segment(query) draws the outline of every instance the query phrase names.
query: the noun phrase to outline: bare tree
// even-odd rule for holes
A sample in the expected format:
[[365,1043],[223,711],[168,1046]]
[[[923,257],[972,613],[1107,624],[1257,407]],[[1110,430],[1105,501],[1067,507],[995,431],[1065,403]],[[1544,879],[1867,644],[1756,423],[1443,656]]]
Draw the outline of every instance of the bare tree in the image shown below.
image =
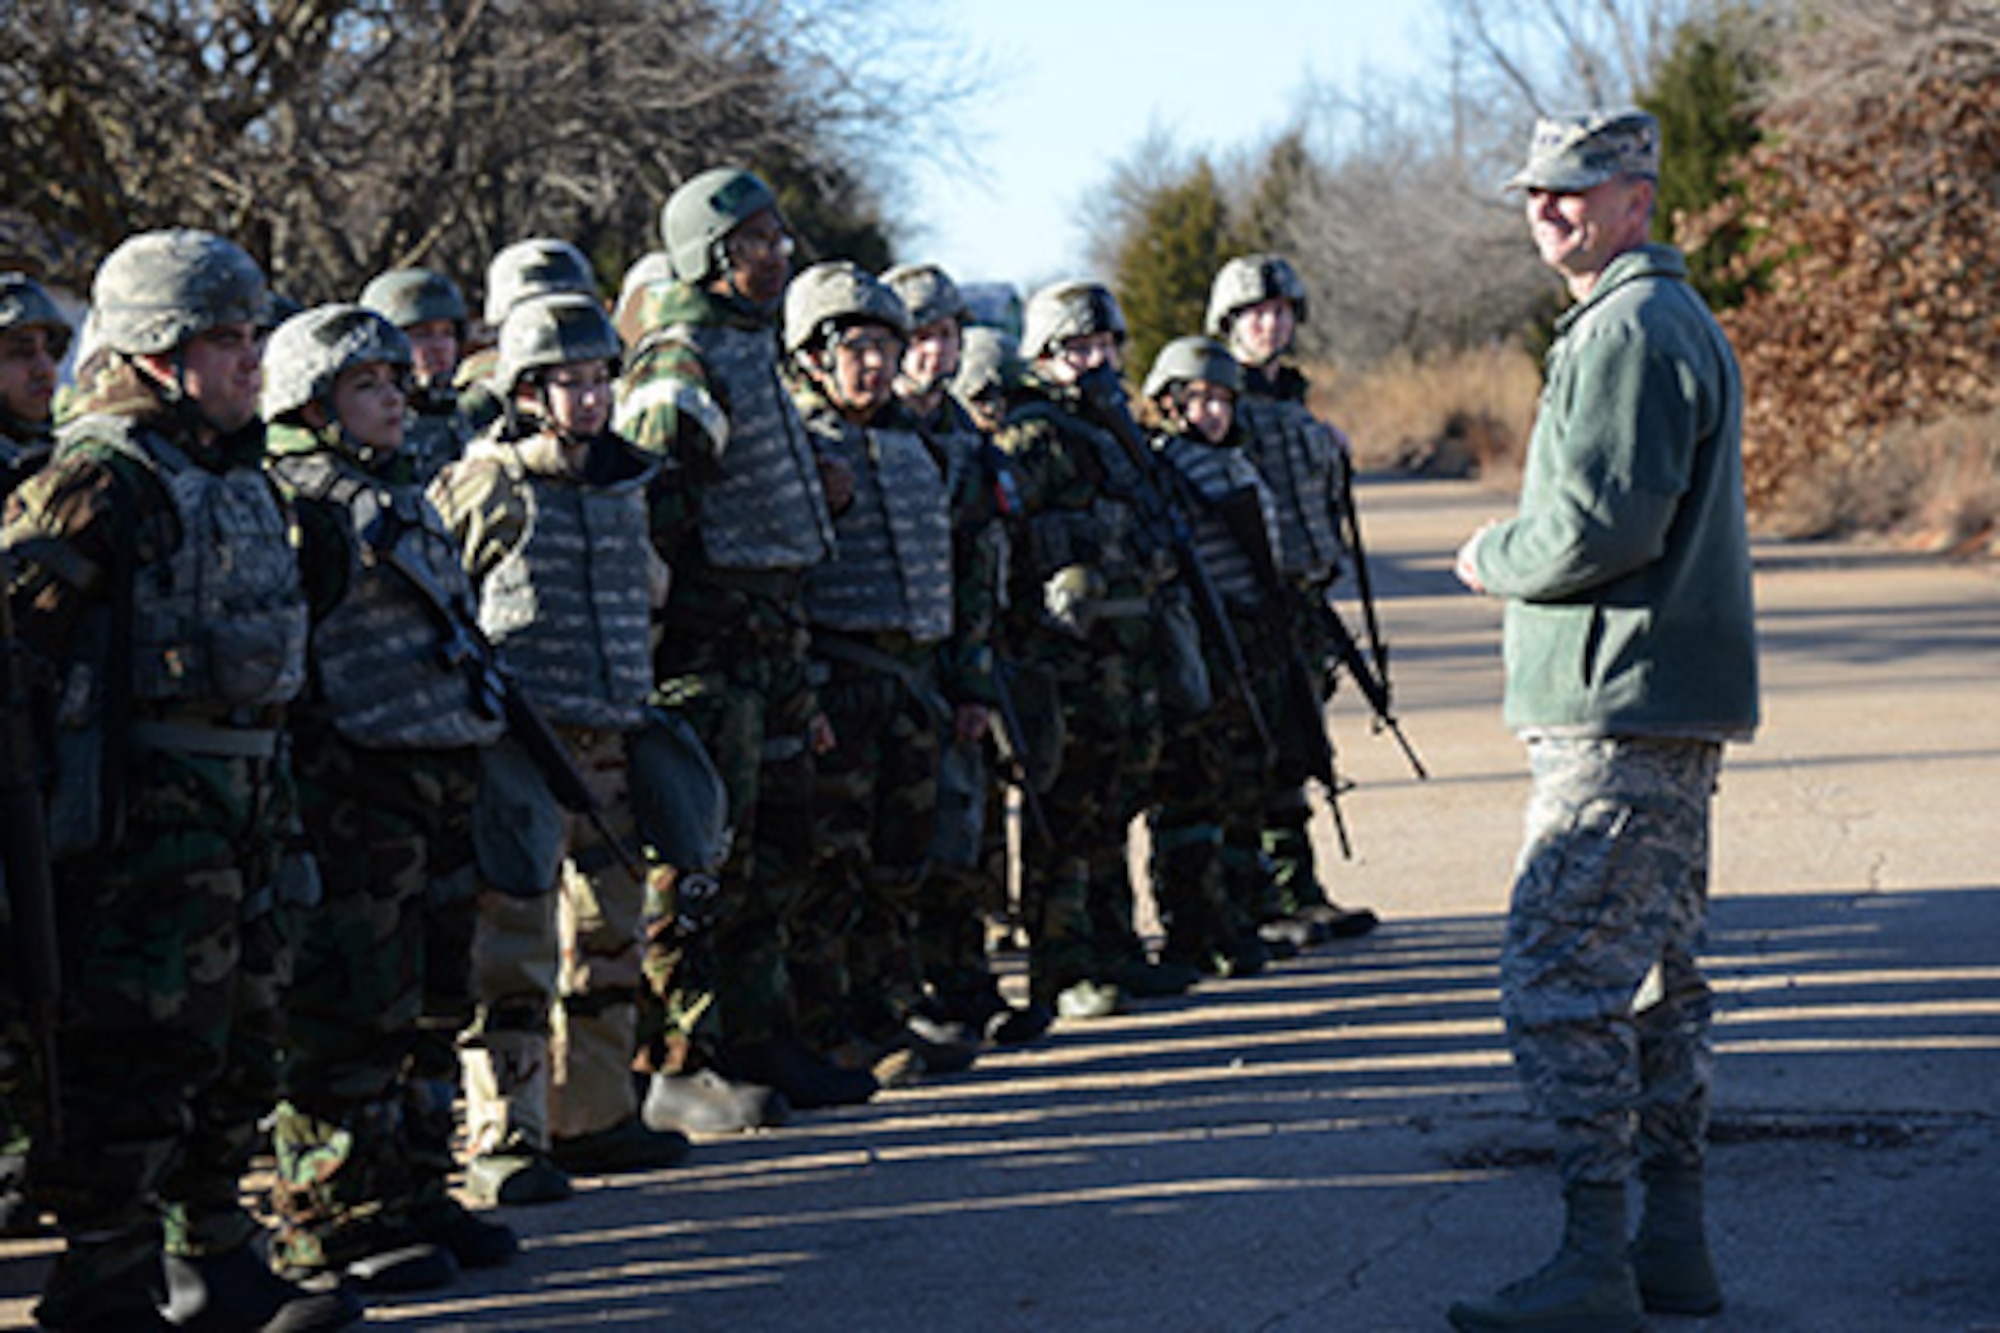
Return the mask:
[[933,34],[863,0],[413,0],[98,0],[80,5],[24,0],[0,8],[0,41],[11,53],[0,74],[0,175],[6,197],[44,228],[100,253],[133,229],[176,223],[208,226],[242,240],[293,294],[312,300],[353,293],[372,271],[421,259],[474,280],[495,248],[527,234],[568,236],[610,270],[654,244],[659,205],[680,180],[718,161],[744,161],[855,209],[872,210],[897,169],[885,149],[899,128],[964,95],[973,84]]

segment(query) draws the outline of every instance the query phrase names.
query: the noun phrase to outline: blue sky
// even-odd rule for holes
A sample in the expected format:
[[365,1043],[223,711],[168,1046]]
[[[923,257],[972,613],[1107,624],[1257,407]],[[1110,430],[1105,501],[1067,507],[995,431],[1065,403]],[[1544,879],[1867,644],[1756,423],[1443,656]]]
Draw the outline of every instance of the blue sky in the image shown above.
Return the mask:
[[1292,123],[1303,90],[1314,83],[1354,89],[1365,77],[1400,83],[1441,64],[1425,44],[1437,24],[1428,4],[1397,0],[1263,0],[1259,3],[1119,0],[935,0],[920,11],[932,29],[961,36],[986,89],[957,112],[971,171],[946,171],[925,163],[914,171],[904,221],[913,222],[902,250],[905,258],[941,261],[960,281],[1009,280],[1025,287],[1081,269],[1087,240],[1078,221],[1084,197],[1158,127],[1181,149],[1225,153],[1266,140]]

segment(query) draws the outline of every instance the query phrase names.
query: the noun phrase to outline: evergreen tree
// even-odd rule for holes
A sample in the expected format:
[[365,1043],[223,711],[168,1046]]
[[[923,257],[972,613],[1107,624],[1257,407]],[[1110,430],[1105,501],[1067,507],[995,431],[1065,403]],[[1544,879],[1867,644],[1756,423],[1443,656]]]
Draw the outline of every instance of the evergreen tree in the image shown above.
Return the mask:
[[1131,212],[1131,223],[1115,255],[1112,279],[1130,328],[1126,362],[1134,378],[1142,376],[1161,347],[1176,337],[1201,331],[1210,281],[1231,252],[1226,205],[1214,169],[1206,157],[1198,157],[1183,176],[1148,191]]
[[[1639,103],[1660,121],[1664,147],[1654,230],[1663,240],[1674,237],[1681,219],[1698,217],[1743,188],[1730,167],[1761,139],[1752,101],[1769,72],[1756,42],[1752,15],[1745,9],[1724,9],[1710,22],[1688,22],[1678,32],[1673,50]],[[1712,230],[1688,255],[1692,282],[1714,308],[1739,306],[1756,275],[1743,275],[1732,262],[1749,241],[1744,226],[1734,224]]]

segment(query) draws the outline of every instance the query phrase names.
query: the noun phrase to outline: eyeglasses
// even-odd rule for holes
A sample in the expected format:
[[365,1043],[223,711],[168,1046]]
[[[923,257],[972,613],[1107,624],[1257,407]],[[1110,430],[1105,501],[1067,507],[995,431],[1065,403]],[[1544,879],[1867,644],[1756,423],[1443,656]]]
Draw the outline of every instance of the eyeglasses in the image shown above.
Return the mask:
[[864,358],[873,355],[888,359],[900,358],[903,344],[902,340],[893,334],[873,329],[853,329],[839,335],[834,341],[835,346],[859,358]]
[[739,231],[730,235],[724,242],[725,251],[734,263],[756,263],[775,257],[790,257],[795,251],[795,241],[790,234],[781,229],[767,231]]

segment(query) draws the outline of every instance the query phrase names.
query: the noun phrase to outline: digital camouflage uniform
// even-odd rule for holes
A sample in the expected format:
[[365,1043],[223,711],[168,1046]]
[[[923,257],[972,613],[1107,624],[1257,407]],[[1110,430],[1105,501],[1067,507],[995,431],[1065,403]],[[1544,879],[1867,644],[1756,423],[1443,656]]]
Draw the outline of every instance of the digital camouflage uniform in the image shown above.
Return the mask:
[[[779,376],[777,336],[769,313],[675,280],[650,285],[639,299],[637,325],[646,331],[621,381],[617,427],[670,472],[654,508],[654,539],[674,571],[654,660],[660,698],[691,723],[723,778],[734,833],[715,906],[691,914],[671,891],[649,906],[648,919],[660,924],[645,960],[651,989],[664,997],[662,1010],[643,1030],[642,1059],[664,1072],[711,1065],[724,1049],[768,1041],[790,1030],[796,1018],[786,962],[790,925],[807,890],[813,857],[812,798],[816,769],[807,731],[818,706],[807,673],[808,637],[801,597],[805,573],[832,553],[832,528],[811,444]],[[694,929],[669,931],[676,920]]]
[[[38,1188],[70,1239],[47,1284],[38,1317],[55,1328],[104,1307],[147,1310],[163,1233],[166,1253],[195,1259],[238,1252],[259,1230],[237,1194],[259,1138],[258,1121],[276,1103],[289,961],[284,920],[293,904],[278,873],[296,819],[282,733],[285,705],[305,679],[306,610],[284,511],[261,471],[262,424],[202,446],[190,418],[128,372],[109,375],[79,401],[51,464],[16,493],[3,539],[18,562],[14,598],[24,636],[51,661],[63,664],[57,787],[51,815],[64,954],[63,1152],[36,1164]],[[81,762],[93,743],[125,751],[102,754],[102,784]]]
[[[1576,303],[1557,320],[1515,515],[1476,531],[1459,550],[1454,568],[1466,586],[1504,599],[1505,720],[1526,740],[1533,783],[1500,962],[1501,1006],[1516,1067],[1532,1109],[1552,1121],[1565,1202],[1564,1238],[1550,1262],[1489,1298],[1453,1303],[1448,1317],[1464,1333],[1572,1328],[1640,1330],[1647,1311],[1710,1316],[1724,1304],[1705,1229],[1704,1159],[1709,1101],[1711,993],[1698,964],[1708,903],[1711,805],[1725,742],[1750,738],[1759,722],[1756,631],[1741,459],[1743,388],[1734,353],[1674,248],[1647,241],[1660,158],[1659,124],[1649,113],[1628,108],[1541,119],[1514,187],[1525,188],[1536,231],[1557,197],[1587,196],[1600,244],[1544,260],[1561,273]],[[1635,1170],[1645,1188],[1637,1235],[1629,1222],[1628,1183]]]
[[[479,592],[481,624],[517,685],[551,723],[604,808],[610,833],[629,850],[640,844],[633,808],[631,749],[647,726],[650,616],[666,578],[648,533],[648,497],[657,466],[611,432],[565,449],[552,432],[523,435],[503,422],[442,475],[432,490]],[[552,1144],[561,1162],[564,1145],[633,1123],[638,1111],[631,1076],[645,904],[654,887],[632,875],[595,826],[565,815],[558,841],[559,883],[501,885],[483,894],[475,962],[481,1016],[468,1040],[469,1146],[474,1153],[510,1159]],[[593,301],[573,294],[539,298],[516,308],[503,328],[500,378],[511,381],[509,350],[516,329],[540,312],[591,323],[605,350],[570,360],[616,360],[616,335]],[[549,1105],[536,1104],[546,1071]]]
[[392,327],[355,307],[332,306],[298,315],[275,333],[266,354],[265,412],[271,424],[269,470],[297,512],[312,627],[309,688],[291,715],[303,823],[321,875],[323,905],[297,949],[285,1091],[271,1130],[279,1175],[273,1203],[282,1227],[272,1253],[281,1266],[307,1271],[333,1269],[422,1236],[464,1235],[469,1228],[449,1194],[452,1070],[427,1067],[425,1017],[467,1022],[474,866],[470,819],[478,781],[478,750],[499,738],[503,724],[460,667],[446,661],[438,608],[375,553],[394,553],[449,606],[470,598],[454,542],[422,493],[411,458],[359,449],[336,424],[316,430],[285,420],[305,402],[328,399],[334,371],[326,346],[352,361],[408,359],[407,347]]

